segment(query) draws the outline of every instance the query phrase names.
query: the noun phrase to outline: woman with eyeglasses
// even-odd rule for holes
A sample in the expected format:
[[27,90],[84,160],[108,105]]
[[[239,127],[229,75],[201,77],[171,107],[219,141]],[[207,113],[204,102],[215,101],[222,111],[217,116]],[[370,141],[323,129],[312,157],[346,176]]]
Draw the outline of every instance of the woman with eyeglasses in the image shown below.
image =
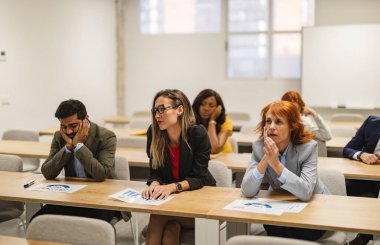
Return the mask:
[[[212,186],[216,185],[215,179],[208,170],[208,164],[211,148],[207,133],[204,127],[196,125],[194,115],[189,100],[180,90],[168,90],[159,91],[154,97],[152,109],[152,124],[149,128],[147,134],[147,153],[150,159],[150,175],[147,182],[148,187],[142,192],[143,198],[150,199],[164,199],[173,193],[179,193],[183,191],[194,190],[201,188],[205,185]],[[183,217],[176,217],[151,214],[146,237],[146,244],[179,244],[181,228],[194,228],[194,219]]]
[[[285,101],[280,101],[271,103],[263,108],[261,114],[262,120],[256,129],[263,136],[253,143],[253,153],[249,165],[243,178],[241,189],[243,194],[247,197],[252,197],[258,194],[264,176],[268,178],[269,184],[274,191],[283,192],[288,192],[294,195],[302,201],[307,201],[311,198],[313,194],[328,194],[329,192],[317,176],[317,142],[313,140],[314,136],[313,134],[305,130],[298,109],[293,103]],[[263,225],[269,236],[277,236],[309,240],[316,240],[323,236],[326,231],[298,228]]]
[[214,154],[221,152],[226,153],[232,153],[233,149],[228,139],[232,135],[233,129],[232,123],[230,118],[226,115],[225,110],[224,104],[220,95],[216,91],[209,89],[205,89],[198,94],[194,101],[192,105],[196,120],[197,125],[203,125],[207,129],[208,135],[210,139],[211,145],[211,153]]

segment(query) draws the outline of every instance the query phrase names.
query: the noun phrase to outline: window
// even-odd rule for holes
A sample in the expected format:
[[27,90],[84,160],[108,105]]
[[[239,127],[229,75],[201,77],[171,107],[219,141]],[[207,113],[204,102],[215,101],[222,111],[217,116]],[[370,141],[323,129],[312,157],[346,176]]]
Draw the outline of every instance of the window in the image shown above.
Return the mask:
[[228,74],[230,78],[244,77],[249,78],[300,78],[301,66],[301,30],[302,26],[310,26],[314,24],[314,0],[229,0],[228,5]]
[[220,32],[221,23],[220,19],[221,15],[221,0],[140,0],[140,32],[143,34],[163,34],[186,33],[216,33]]

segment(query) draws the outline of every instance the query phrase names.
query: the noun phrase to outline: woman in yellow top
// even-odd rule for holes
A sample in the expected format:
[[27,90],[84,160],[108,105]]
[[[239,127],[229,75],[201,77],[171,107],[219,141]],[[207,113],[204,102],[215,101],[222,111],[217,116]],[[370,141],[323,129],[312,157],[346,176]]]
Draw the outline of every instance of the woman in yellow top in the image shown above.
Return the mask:
[[209,89],[205,89],[198,94],[194,101],[192,106],[196,119],[196,123],[203,126],[207,129],[209,138],[211,143],[211,154],[215,154],[220,152],[227,153],[232,153],[233,151],[232,147],[228,139],[232,134],[232,130],[233,128],[231,120],[225,113],[225,108],[222,100],[220,95],[216,91]]

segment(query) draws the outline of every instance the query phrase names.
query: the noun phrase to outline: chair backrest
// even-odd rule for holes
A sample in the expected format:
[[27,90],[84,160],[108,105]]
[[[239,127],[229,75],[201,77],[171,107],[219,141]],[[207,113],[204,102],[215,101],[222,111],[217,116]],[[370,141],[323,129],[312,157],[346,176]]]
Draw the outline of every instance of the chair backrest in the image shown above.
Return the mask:
[[249,245],[253,244],[268,245],[274,245],[272,244],[281,245],[315,245],[320,244],[315,242],[303,240],[294,239],[278,237],[264,236],[245,235],[241,235],[239,236],[235,236],[233,237],[227,241],[227,245]]
[[318,177],[323,183],[325,185],[332,195],[338,195],[345,196],[347,195],[344,175],[340,172],[336,170],[328,169],[318,169]]
[[[39,141],[39,135],[37,131],[25,130],[8,130],[3,133],[2,139],[5,140],[9,140],[28,141]],[[37,170],[40,164],[40,159],[38,158],[21,158],[24,160],[22,160],[24,165],[23,167],[23,171],[32,171]]]
[[137,118],[139,119],[134,119],[130,122],[129,127],[131,129],[140,129],[138,130],[144,129],[148,129],[148,127],[149,127],[151,123],[151,119],[149,118]]
[[318,157],[327,157],[327,149],[326,142],[315,138],[314,140],[317,141],[318,145]]
[[135,111],[133,114],[133,116],[138,117],[146,117],[150,119],[151,115],[151,112],[149,111]]
[[345,126],[339,126],[331,125],[330,128],[331,133],[333,137],[353,137],[356,133],[357,130],[353,127]]
[[245,133],[249,134],[249,133],[251,134],[255,132],[256,127],[257,126],[251,123],[249,124],[243,124],[240,130],[240,133]]
[[115,169],[116,179],[123,180],[130,180],[130,176],[129,165],[127,158],[123,156],[116,155],[115,160]]
[[[8,201],[0,201],[0,222],[8,221],[9,220],[20,217],[24,211],[24,204],[20,202]],[[21,158],[17,156],[7,155],[0,155],[0,171],[21,172],[22,172],[23,167],[23,163]]]
[[113,226],[107,222],[99,219],[64,215],[51,215],[47,214],[36,217],[30,224],[27,231],[26,236],[27,239],[41,240],[46,241],[67,243],[74,244],[91,245],[95,244],[112,245],[116,244],[116,239],[115,230]]
[[147,143],[147,137],[143,136],[129,136],[127,137],[118,137],[117,140],[117,147],[121,147],[146,149]]
[[235,138],[230,136],[228,139],[229,143],[230,142],[232,149],[234,153],[238,153],[238,144]]
[[210,159],[208,168],[211,173],[215,179],[216,181],[216,185],[220,187],[232,187],[232,171],[229,169],[227,167],[224,163],[218,161],[212,160],[211,161]]
[[17,156],[10,155],[6,155],[0,154],[0,171],[20,172],[22,172],[23,168],[23,163],[21,158]]
[[359,114],[351,113],[336,113],[331,116],[330,121],[341,121],[358,122],[364,122],[365,119],[363,115]]
[[8,130],[4,132],[2,138],[4,140],[11,140],[28,141],[38,141],[39,139],[39,135],[37,131],[25,130]]
[[232,121],[233,122],[234,120],[241,121],[250,121],[251,119],[250,115],[248,113],[238,112],[228,112],[227,114],[230,118]]

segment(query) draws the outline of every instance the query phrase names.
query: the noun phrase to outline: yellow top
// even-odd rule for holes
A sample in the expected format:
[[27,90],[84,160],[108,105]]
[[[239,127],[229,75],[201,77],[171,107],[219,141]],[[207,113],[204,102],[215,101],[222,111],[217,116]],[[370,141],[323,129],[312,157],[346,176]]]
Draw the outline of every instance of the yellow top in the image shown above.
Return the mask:
[[[230,135],[228,136],[231,136],[233,131],[233,127],[231,119],[227,116],[225,117],[225,121],[221,126],[221,130],[220,132],[226,131],[230,131]],[[221,150],[221,152],[226,153],[233,153],[233,148],[227,137],[227,140],[223,146]]]

